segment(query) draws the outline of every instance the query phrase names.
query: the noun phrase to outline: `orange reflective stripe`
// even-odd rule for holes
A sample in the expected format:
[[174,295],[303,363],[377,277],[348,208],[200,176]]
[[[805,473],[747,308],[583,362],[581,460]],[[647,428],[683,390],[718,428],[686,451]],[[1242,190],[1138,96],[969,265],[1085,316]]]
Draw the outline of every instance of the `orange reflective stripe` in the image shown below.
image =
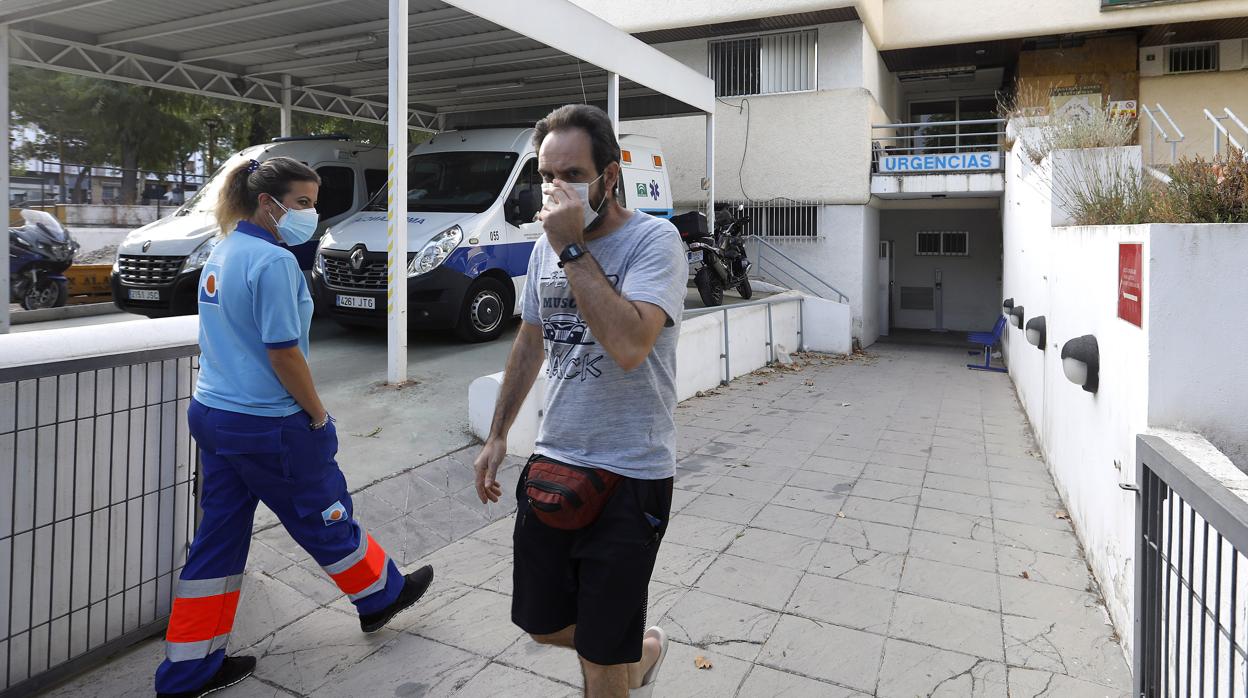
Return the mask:
[[386,553],[376,541],[368,534],[367,539],[367,550],[363,558],[344,571],[330,576],[345,594],[355,594],[366,589],[378,581],[385,572],[386,568]]
[[194,598],[174,598],[166,638],[168,642],[177,643],[205,641],[231,632],[240,597],[240,591],[233,591],[224,594]]

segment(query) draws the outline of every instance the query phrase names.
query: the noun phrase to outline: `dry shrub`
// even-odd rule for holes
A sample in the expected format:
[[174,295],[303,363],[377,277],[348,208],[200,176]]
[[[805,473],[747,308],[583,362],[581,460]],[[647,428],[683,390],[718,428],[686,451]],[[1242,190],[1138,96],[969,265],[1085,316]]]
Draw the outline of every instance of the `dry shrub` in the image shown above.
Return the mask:
[[1035,130],[1021,140],[1025,154],[1038,166],[1053,150],[1118,147],[1135,141],[1136,120],[1121,114],[1112,114],[1106,107],[1084,116],[1071,112],[1048,114],[1052,87],[1044,88],[1033,82],[1018,82],[1012,92],[998,98],[998,109],[1001,117],[1007,119],[1034,119]]
[[1157,222],[1190,223],[1248,223],[1248,162],[1243,151],[1233,148],[1211,162],[1199,157],[1181,159],[1169,170],[1172,180],[1154,205],[1154,217]]
[[1212,161],[1201,158],[1183,158],[1169,169],[1170,182],[1163,183],[1144,173],[1136,174],[1120,168],[1114,174],[1082,177],[1079,186],[1055,182],[1055,195],[1059,190],[1077,225],[1120,225],[1146,223],[1248,223],[1248,161],[1242,151],[1233,149]]

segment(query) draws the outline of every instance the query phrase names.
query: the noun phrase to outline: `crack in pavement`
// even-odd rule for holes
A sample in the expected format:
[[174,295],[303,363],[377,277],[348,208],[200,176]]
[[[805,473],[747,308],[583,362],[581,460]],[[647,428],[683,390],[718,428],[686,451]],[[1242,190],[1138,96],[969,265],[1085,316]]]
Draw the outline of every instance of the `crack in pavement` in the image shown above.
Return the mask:
[[961,672],[955,675],[948,677],[936,684],[928,694],[927,698],[933,698],[938,690],[944,685],[952,681],[954,681],[964,676],[970,676],[972,680],[972,691],[971,695],[974,695],[974,688],[976,679],[972,672],[981,665],[987,663],[991,663],[990,660],[979,658],[972,666]]

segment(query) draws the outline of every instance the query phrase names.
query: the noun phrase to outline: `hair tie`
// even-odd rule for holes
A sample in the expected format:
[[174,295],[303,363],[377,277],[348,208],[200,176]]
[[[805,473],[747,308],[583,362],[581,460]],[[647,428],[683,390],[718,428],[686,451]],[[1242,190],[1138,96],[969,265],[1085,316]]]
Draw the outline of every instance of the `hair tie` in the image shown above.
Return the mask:
[[260,164],[256,159],[250,159],[246,171],[248,173],[253,173],[259,168]]

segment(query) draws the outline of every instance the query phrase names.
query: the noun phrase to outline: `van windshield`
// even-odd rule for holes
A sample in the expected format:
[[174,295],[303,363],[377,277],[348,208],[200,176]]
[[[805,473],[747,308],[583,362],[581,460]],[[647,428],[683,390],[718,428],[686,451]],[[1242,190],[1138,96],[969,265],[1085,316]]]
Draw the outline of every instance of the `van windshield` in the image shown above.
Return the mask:
[[224,173],[232,170],[243,161],[250,159],[252,151],[248,150],[234,155],[225,161],[199,190],[176,211],[175,215],[184,216],[193,212],[202,213],[214,211],[225,179]]
[[[518,157],[518,153],[506,152],[457,151],[414,155],[409,160],[407,208],[409,212],[435,212],[480,213],[488,209],[497,199],[506,183]],[[383,188],[372,200],[366,210],[386,210],[387,190]]]

